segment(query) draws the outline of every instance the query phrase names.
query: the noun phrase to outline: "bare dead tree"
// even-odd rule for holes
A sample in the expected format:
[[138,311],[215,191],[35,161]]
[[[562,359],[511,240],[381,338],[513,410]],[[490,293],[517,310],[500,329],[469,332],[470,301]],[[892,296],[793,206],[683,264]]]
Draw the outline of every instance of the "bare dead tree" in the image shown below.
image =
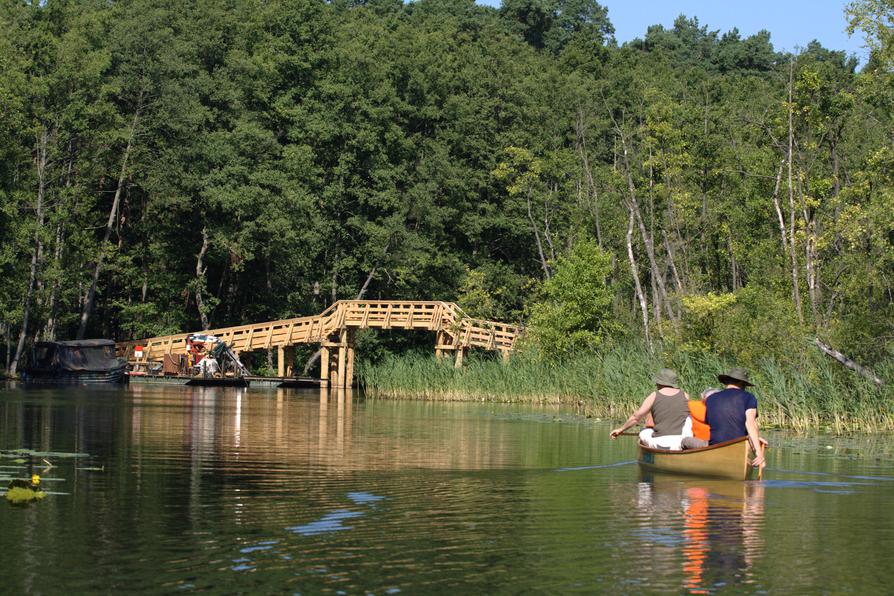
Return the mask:
[[205,274],[207,269],[204,263],[204,258],[209,247],[209,239],[207,231],[207,227],[203,227],[202,234],[203,243],[197,256],[195,273],[196,275],[195,299],[203,331],[210,329],[210,324],[205,307],[202,290],[205,285]]
[[820,350],[848,368],[857,372],[865,378],[871,381],[877,386],[881,387],[884,383],[876,374],[869,369],[857,363],[845,355],[838,351],[816,337],[814,342]]
[[630,208],[626,238],[626,243],[628,258],[634,283],[635,295],[640,305],[644,328],[644,333],[647,344],[651,350],[651,341],[649,325],[648,305],[640,282],[638,268],[633,250],[633,236],[635,215]]

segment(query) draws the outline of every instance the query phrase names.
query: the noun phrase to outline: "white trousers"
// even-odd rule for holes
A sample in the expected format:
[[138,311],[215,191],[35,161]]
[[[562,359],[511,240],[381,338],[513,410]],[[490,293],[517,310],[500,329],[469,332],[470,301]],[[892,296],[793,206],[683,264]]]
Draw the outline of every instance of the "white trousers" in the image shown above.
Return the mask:
[[687,417],[680,435],[665,435],[658,437],[654,437],[654,428],[645,428],[639,433],[639,437],[643,444],[649,447],[656,448],[664,448],[672,450],[681,450],[683,437],[692,437],[692,422],[691,417]]

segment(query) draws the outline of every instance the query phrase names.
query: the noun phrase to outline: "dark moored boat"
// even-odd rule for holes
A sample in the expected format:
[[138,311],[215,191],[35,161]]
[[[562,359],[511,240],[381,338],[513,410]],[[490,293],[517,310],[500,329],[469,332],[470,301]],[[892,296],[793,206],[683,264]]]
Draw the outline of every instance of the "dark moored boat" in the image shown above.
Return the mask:
[[112,340],[98,339],[73,341],[37,342],[33,348],[28,366],[23,370],[22,379],[27,384],[89,384],[124,383],[128,380],[125,374],[127,362],[115,356],[115,344]]

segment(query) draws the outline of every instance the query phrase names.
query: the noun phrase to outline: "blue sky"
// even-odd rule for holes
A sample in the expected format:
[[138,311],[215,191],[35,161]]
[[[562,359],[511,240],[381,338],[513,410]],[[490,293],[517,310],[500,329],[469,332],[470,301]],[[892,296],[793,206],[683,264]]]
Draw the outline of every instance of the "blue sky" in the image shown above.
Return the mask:
[[[697,17],[701,25],[707,25],[709,29],[724,32],[735,26],[745,38],[763,29],[770,31],[774,49],[793,51],[816,39],[827,48],[855,54],[864,62],[868,53],[863,47],[863,41],[859,34],[850,39],[845,31],[846,23],[843,11],[848,2],[844,0],[597,0],[604,6],[608,7],[609,17],[615,28],[617,41],[621,43],[644,35],[648,25],[659,24],[670,27],[681,12],[688,17]],[[498,7],[501,0],[477,0],[481,3]]]

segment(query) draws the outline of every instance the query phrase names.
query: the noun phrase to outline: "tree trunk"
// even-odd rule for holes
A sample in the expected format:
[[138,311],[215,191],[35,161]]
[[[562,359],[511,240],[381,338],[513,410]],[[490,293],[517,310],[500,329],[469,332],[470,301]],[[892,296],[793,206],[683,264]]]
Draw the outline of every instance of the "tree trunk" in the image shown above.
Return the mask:
[[196,268],[196,285],[195,292],[197,309],[199,313],[202,329],[207,331],[210,327],[210,323],[205,308],[203,300],[202,290],[205,284],[205,277],[206,267],[204,267],[203,260],[207,252],[209,245],[209,241],[206,227],[203,227],[202,234],[203,242],[200,250],[197,255]]
[[[331,287],[331,303],[336,303],[337,299],[338,269],[337,266],[333,266],[332,274]],[[337,252],[337,258],[341,256]]]
[[883,381],[869,369],[860,365],[840,352],[834,349],[817,338],[814,339],[815,343],[821,351],[841,363],[848,368],[857,372],[867,379],[871,381],[879,387],[883,385]]
[[84,305],[77,334],[77,339],[83,339],[86,331],[87,324],[93,308],[97,283],[103,266],[105,253],[110,236],[115,224],[122,192],[126,179],[128,158],[132,149],[141,113],[141,100],[140,98],[132,123],[126,148],[123,157],[118,183],[108,218],[103,240],[99,248],[91,283]]
[[11,326],[7,323],[3,323],[3,331],[5,342],[5,371],[9,374],[12,353],[11,338]]
[[[654,242],[654,230],[655,226],[654,215],[654,180],[653,159],[651,147],[649,145],[647,158],[648,168],[648,204],[647,202],[649,223],[648,230],[648,235],[643,234],[643,241],[647,248],[647,257],[648,255],[648,241]],[[657,271],[655,267],[651,267],[652,261],[650,257],[650,283],[653,301],[653,314],[654,318],[658,324],[658,329],[661,330],[661,308],[664,302],[663,297],[659,292],[658,288]],[[644,219],[638,201],[634,204],[640,221]],[[644,221],[641,228],[641,231],[645,229]]]
[[818,240],[816,212],[807,205],[802,182],[799,175],[798,188],[799,198],[805,229],[805,257],[806,279],[814,326],[819,326],[819,295],[817,250]]
[[527,211],[528,217],[533,229],[539,256],[546,280],[551,278],[551,271],[544,253],[542,242],[540,236],[538,227],[533,216],[532,207],[531,193],[527,192]]
[[777,174],[774,191],[772,199],[777,216],[780,230],[783,258],[790,258],[789,246],[787,240],[787,230],[784,217],[779,200],[779,193],[781,186],[781,181],[786,159],[782,159]]
[[43,337],[52,342],[55,338],[56,317],[55,309],[57,296],[59,288],[59,281],[58,276],[60,275],[64,238],[63,223],[58,222],[55,238],[54,259],[55,266],[57,270],[57,275],[53,282],[48,303],[48,318],[44,330]]
[[646,228],[636,195],[636,189],[633,181],[627,145],[622,134],[623,160],[625,165],[631,211],[635,216],[646,250],[649,261],[653,287],[653,295],[657,304],[653,305],[659,314],[663,304],[668,299],[663,277],[658,266],[655,254],[653,238]]
[[727,238],[727,248],[730,260],[731,287],[734,292],[740,288],[739,277],[738,263],[736,259],[731,231]]
[[649,328],[648,306],[642,288],[639,278],[638,269],[633,250],[634,213],[631,208],[629,215],[628,226],[626,236],[626,243],[628,258],[634,283],[636,297],[640,305],[644,328],[644,335],[648,346],[651,350],[651,340]]
[[38,179],[38,190],[36,200],[36,226],[34,234],[34,245],[29,274],[29,280],[23,302],[23,318],[14,356],[8,368],[9,376],[15,376],[23,352],[28,329],[30,310],[37,279],[38,264],[41,258],[42,248],[41,234],[44,223],[44,214],[43,210],[46,188],[46,170],[48,158],[49,133],[44,125],[41,130],[37,140],[37,147],[36,164]]
[[793,299],[800,324],[803,325],[804,321],[800,298],[799,278],[795,234],[795,212],[793,178],[792,168],[794,132],[793,127],[793,78],[794,62],[791,60],[788,93],[788,149],[787,153],[788,171],[788,187],[790,212],[789,227],[789,241],[790,247]]
[[664,242],[666,251],[668,256],[668,260],[677,292],[680,294],[684,294],[684,286],[678,272],[675,262],[675,258],[667,233],[664,233]]
[[[43,334],[44,337],[51,341],[55,340],[56,330],[56,317],[55,308],[60,285],[60,278],[62,274],[62,257],[64,249],[65,235],[64,219],[58,221],[55,238],[54,262],[56,273],[53,283],[49,300],[48,311],[48,319]],[[74,143],[70,140],[68,148],[68,155],[64,186],[66,190],[71,188],[73,167],[75,158]]]
[[555,263],[556,259],[556,255],[552,238],[552,234],[550,228],[550,219],[551,203],[549,199],[557,190],[554,186],[544,203],[544,237],[550,250],[550,260]]
[[597,243],[600,248],[603,246],[599,207],[598,194],[592,172],[589,162],[586,148],[585,129],[582,110],[578,109],[576,124],[576,128],[577,146],[580,156],[582,167],[587,184],[587,206],[593,205],[591,211],[594,217],[595,229],[596,233]]

